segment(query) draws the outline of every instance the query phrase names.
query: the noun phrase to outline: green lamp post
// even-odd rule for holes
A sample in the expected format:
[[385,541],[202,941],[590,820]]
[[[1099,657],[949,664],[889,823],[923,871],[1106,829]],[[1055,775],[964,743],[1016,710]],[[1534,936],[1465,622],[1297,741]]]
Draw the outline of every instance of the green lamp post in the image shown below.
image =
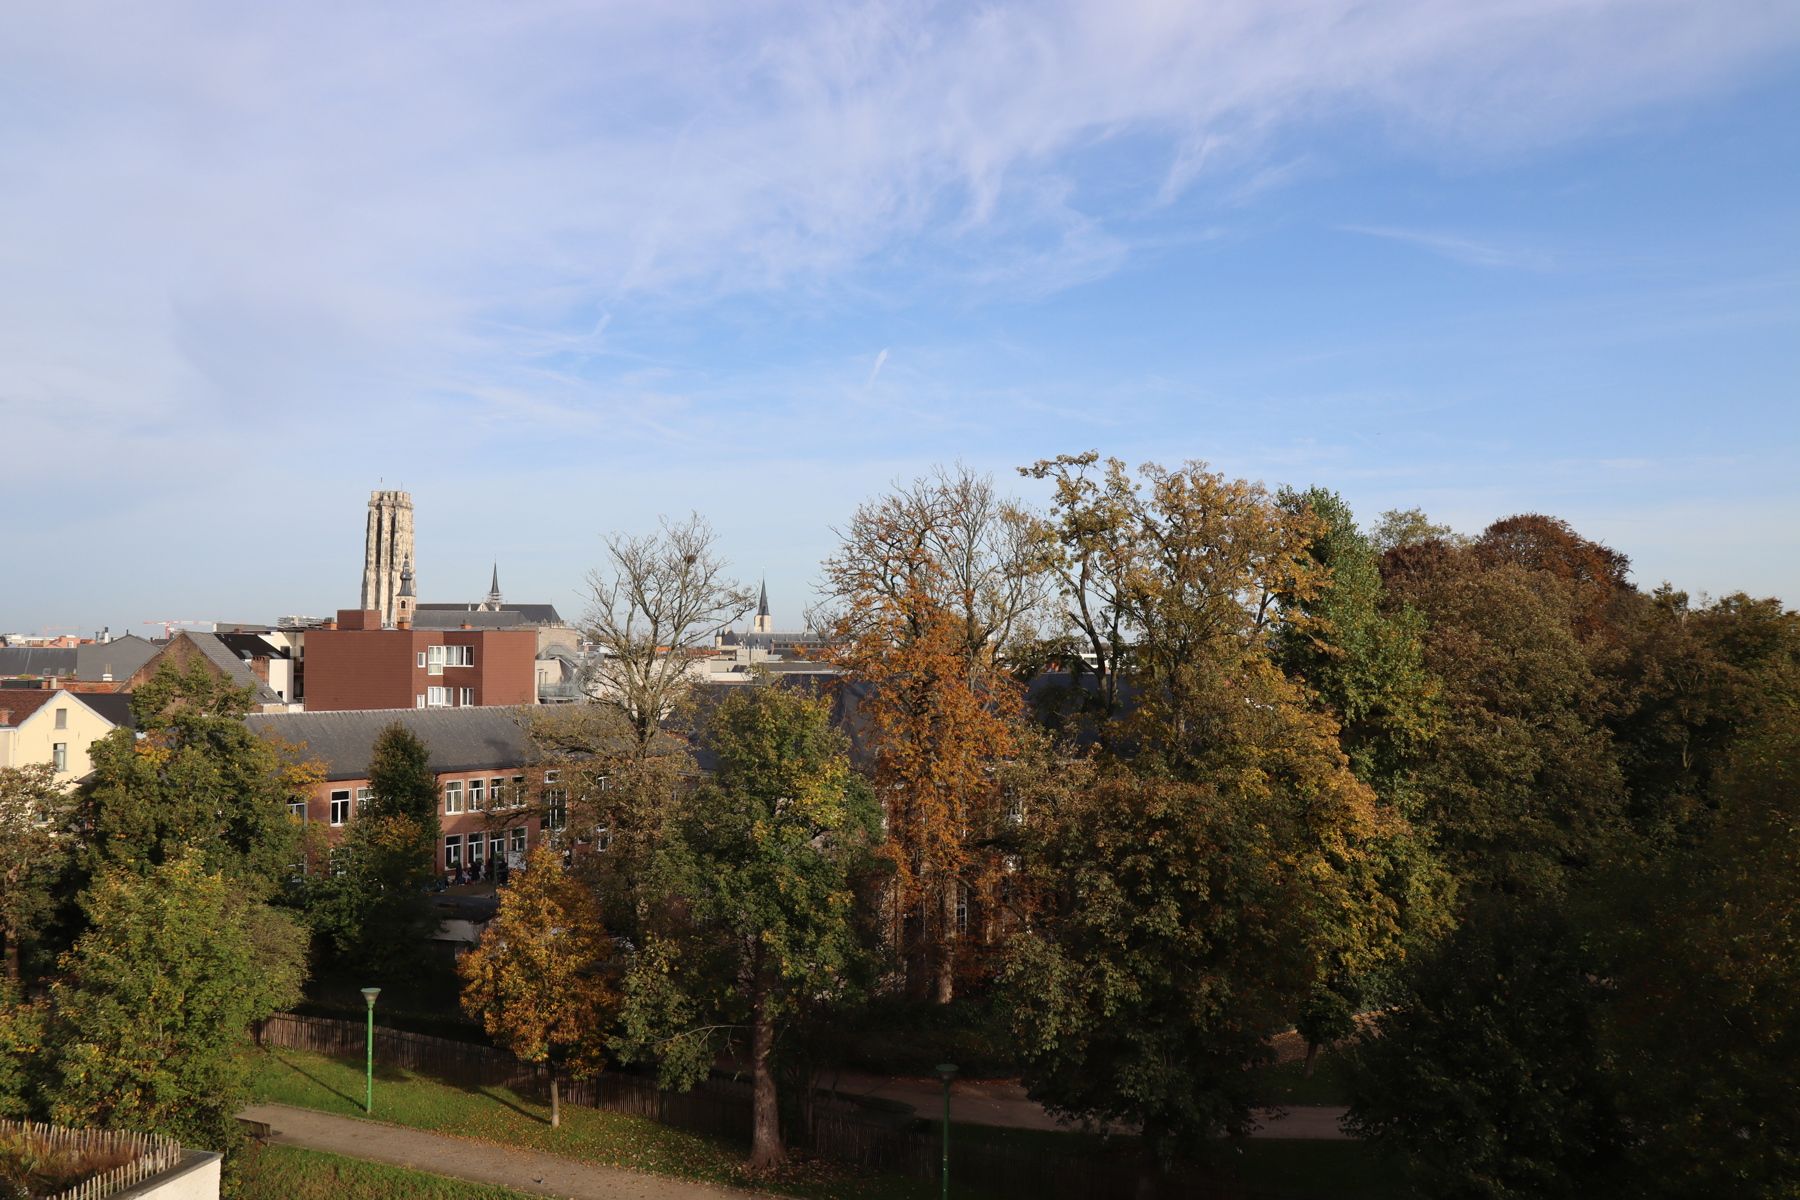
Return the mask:
[[943,1099],[941,1193],[943,1200],[949,1200],[949,1176],[950,1101],[951,1083],[958,1071],[956,1064],[941,1063],[936,1065],[936,1071],[943,1082]]
[[366,1063],[366,1079],[365,1112],[372,1115],[373,1081],[373,1034],[374,1030],[373,1013],[376,1000],[380,990],[377,986],[360,989],[367,1006]]

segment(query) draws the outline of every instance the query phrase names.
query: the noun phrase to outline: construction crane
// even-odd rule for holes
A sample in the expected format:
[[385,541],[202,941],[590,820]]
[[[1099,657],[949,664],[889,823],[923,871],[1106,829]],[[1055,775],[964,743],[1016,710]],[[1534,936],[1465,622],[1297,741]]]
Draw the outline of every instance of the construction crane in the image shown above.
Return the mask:
[[140,622],[147,625],[161,625],[164,630],[164,640],[172,638],[174,632],[177,627],[188,626],[207,626],[208,633],[217,623],[209,620],[169,619],[153,619]]

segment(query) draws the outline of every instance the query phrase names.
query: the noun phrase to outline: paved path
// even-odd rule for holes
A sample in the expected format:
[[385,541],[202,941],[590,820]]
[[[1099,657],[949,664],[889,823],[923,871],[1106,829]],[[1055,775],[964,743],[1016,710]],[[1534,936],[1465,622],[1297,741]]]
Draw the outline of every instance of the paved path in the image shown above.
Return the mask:
[[[1077,1127],[1062,1123],[1026,1095],[1024,1087],[1014,1080],[955,1080],[951,1087],[951,1119],[974,1124],[1064,1132]],[[942,1085],[938,1080],[885,1077],[846,1071],[836,1077],[836,1089],[845,1095],[878,1097],[911,1105],[918,1116],[935,1121],[943,1112]],[[1348,1137],[1339,1126],[1347,1110],[1340,1106],[1292,1106],[1275,1115],[1278,1110],[1257,1110],[1260,1126],[1251,1137],[1302,1140],[1343,1140]],[[831,1086],[832,1076],[828,1073],[821,1079],[822,1086]]]
[[585,1163],[546,1153],[465,1140],[384,1123],[332,1115],[284,1105],[266,1104],[247,1107],[240,1116],[270,1125],[272,1141],[474,1181],[567,1200],[749,1200],[762,1194]]

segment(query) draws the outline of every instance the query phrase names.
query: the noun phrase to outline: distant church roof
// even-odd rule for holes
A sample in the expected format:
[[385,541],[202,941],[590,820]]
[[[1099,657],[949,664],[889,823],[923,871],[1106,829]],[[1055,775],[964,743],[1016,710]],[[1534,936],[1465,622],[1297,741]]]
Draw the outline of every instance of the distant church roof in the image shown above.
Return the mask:
[[756,615],[762,617],[770,616],[770,612],[765,579],[761,585],[759,602]]

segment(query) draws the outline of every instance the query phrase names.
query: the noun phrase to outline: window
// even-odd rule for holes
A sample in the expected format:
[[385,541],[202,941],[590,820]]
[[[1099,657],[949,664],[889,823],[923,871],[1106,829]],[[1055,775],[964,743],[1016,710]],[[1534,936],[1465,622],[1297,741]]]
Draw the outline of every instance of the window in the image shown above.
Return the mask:
[[957,886],[955,917],[958,932],[967,933],[969,913],[969,888],[960,882]]
[[54,713],[54,728],[58,730],[63,730],[67,728],[67,709],[59,706]]
[[597,852],[604,853],[610,849],[612,842],[612,834],[609,826],[602,826],[595,829],[594,840],[594,847]]
[[426,707],[446,707],[450,705],[450,698],[452,689],[440,686],[433,686],[428,689]]
[[547,770],[544,775],[544,799],[547,811],[543,828],[549,831],[559,831],[565,828],[567,819],[567,791],[557,786],[561,774],[556,770]]
[[348,789],[332,791],[330,795],[330,826],[340,826],[345,824],[349,818],[350,813],[351,793]]
[[426,702],[427,698],[425,694],[421,693],[416,696],[416,708],[422,709],[426,707]]
[[287,806],[290,816],[303,823],[307,817],[308,806],[305,800],[290,800]]
[[467,781],[468,797],[468,807],[471,812],[483,811],[486,806],[485,799],[485,781],[478,778]]
[[527,836],[527,831],[525,827],[516,827],[510,830],[510,851],[514,854],[522,855],[526,852]]
[[449,814],[457,814],[463,812],[463,785],[461,781],[449,781],[444,786],[444,813]]
[[479,834],[473,834],[468,837],[466,850],[468,863],[471,868],[478,869],[484,860],[484,838]]
[[505,851],[505,835],[498,830],[489,834],[488,846],[489,856],[491,860],[497,861],[503,858]]
[[505,792],[505,781],[503,777],[494,777],[489,782],[489,798],[490,808],[499,809],[506,807],[507,802],[504,798]]
[[441,674],[446,667],[466,667],[474,665],[473,647],[464,645],[442,645],[430,647],[426,656],[426,664],[430,674]]
[[361,787],[356,790],[356,815],[361,816],[366,814],[372,795],[372,789],[368,787]]
[[68,767],[67,762],[68,757],[67,750],[67,743],[58,742],[53,744],[53,763],[54,771],[59,773],[67,771]]
[[455,870],[461,866],[462,840],[461,835],[447,835],[444,840],[444,866],[446,870]]
[[460,704],[463,706],[470,706],[474,704],[474,689],[469,687],[460,688]]
[[524,807],[526,801],[526,778],[523,774],[512,776],[511,807],[516,808]]
[[417,653],[417,667],[424,670],[427,666],[427,653],[422,650]]
[[329,853],[329,872],[333,877],[345,875],[348,868],[348,858],[347,847],[332,847]]

